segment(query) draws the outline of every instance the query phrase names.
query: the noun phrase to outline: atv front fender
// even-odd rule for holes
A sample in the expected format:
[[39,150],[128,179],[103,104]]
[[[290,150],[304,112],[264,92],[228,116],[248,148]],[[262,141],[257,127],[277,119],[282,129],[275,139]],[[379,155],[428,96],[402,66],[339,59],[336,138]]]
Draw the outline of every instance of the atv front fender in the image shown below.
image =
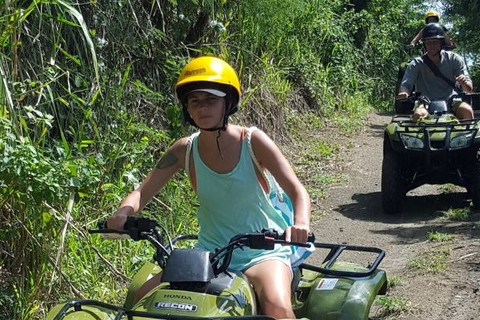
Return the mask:
[[377,295],[386,293],[387,283],[387,279],[385,271],[378,269],[370,276],[359,278],[342,278],[328,277],[305,269],[295,297],[294,308],[297,317],[304,317],[312,319],[339,320],[367,320],[370,312],[370,309]]
[[97,305],[82,305],[81,310],[75,310],[75,306],[74,308],[68,306],[70,302],[65,302],[67,303],[57,305],[49,311],[47,315],[46,320],[107,320],[114,320],[118,312],[109,308],[105,308],[101,306]]

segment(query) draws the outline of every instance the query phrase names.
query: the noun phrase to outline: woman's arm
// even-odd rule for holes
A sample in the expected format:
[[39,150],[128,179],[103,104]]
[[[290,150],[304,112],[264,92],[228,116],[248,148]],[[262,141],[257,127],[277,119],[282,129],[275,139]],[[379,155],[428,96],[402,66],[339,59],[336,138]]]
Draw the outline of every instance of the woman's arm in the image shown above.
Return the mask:
[[291,241],[306,242],[310,226],[311,206],[309,195],[305,188],[296,175],[289,163],[275,143],[261,130],[256,130],[252,132],[251,141],[253,151],[260,165],[268,170],[275,178],[281,187],[291,199],[293,203],[295,217],[293,226],[285,230],[287,241]]
[[421,38],[422,38],[423,32],[423,28],[422,28],[411,41],[411,45],[413,46],[417,45]]
[[141,211],[150,200],[161,190],[177,171],[184,168],[184,159],[186,148],[186,138],[182,138],[174,143],[164,154],[154,169],[150,171],[145,179],[138,188],[133,191],[124,199],[115,213],[107,219],[108,228],[120,230],[126,221],[128,216],[136,214]]

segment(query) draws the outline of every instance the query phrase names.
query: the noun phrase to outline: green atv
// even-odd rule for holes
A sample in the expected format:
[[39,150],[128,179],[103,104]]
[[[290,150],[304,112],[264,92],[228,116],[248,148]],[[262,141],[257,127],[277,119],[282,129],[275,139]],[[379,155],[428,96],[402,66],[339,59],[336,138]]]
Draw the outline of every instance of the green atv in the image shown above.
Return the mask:
[[[53,307],[47,315],[47,320],[84,320],[157,319],[188,320],[199,319],[270,320],[274,319],[260,314],[255,293],[245,276],[241,273],[233,272],[227,269],[232,256],[245,247],[268,250],[277,245],[309,246],[308,244],[287,242],[283,239],[283,235],[269,228],[260,232],[237,235],[224,247],[217,250],[214,254],[198,249],[183,249],[177,248],[179,241],[195,240],[196,236],[181,235],[171,239],[166,230],[155,221],[143,218],[129,218],[123,231],[105,229],[89,230],[90,233],[110,234],[114,233],[127,234],[132,240],[147,240],[155,247],[154,262],[147,262],[134,277],[129,287],[124,306],[117,306],[104,302],[89,300],[71,300]],[[387,281],[386,272],[377,268],[386,253],[379,248],[322,243],[316,243],[312,234],[309,239],[316,248],[314,255],[322,251],[327,254],[319,266],[301,264],[299,268],[294,270],[294,280],[292,284],[292,300],[293,308],[298,318],[341,320],[367,320],[372,303],[377,295],[386,293]],[[162,270],[162,283],[137,302],[133,303],[134,295],[145,281]],[[364,254],[369,263],[350,262],[344,261],[342,253],[357,255]]]
[[[477,110],[478,100],[478,94],[470,93],[463,93],[453,96],[450,101],[430,101],[419,93],[414,93],[404,100],[395,102],[396,112],[387,126],[384,133],[383,156],[381,185],[382,207],[387,214],[400,214],[407,192],[425,184],[444,184],[449,183],[466,188],[474,206],[480,209],[480,173],[479,150],[480,146],[479,119],[475,118],[471,120],[458,120],[449,110],[449,104],[457,98],[468,102]],[[421,103],[427,106],[429,113],[427,117],[414,122],[411,115],[415,103]]]

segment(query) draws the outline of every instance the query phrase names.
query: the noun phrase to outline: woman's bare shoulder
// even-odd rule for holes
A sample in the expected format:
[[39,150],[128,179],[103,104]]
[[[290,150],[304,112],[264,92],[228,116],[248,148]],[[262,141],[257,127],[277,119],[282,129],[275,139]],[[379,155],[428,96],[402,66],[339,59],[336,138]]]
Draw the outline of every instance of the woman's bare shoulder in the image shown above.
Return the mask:
[[185,156],[189,139],[188,135],[187,137],[183,137],[178,139],[169,147],[165,153],[164,157],[168,155],[169,155],[170,158],[172,156],[177,159],[179,168],[184,168]]

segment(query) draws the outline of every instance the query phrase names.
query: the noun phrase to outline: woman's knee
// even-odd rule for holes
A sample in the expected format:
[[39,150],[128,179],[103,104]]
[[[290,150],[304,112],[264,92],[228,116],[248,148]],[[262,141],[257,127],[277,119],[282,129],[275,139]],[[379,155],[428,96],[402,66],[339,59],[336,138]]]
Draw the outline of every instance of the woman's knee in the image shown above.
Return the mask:
[[415,109],[413,115],[413,120],[416,121],[421,118],[423,118],[427,116],[428,114],[428,112],[424,105],[420,105],[416,108]]
[[245,273],[255,289],[263,313],[269,316],[281,319],[284,318],[294,318],[294,316],[291,304],[291,282],[292,278],[291,269],[281,261],[277,260],[269,260],[248,269]]
[[262,306],[263,312],[264,314],[277,319],[295,319],[296,317],[294,313],[290,302],[289,305],[267,304],[263,304]]
[[464,102],[462,102],[458,107],[455,113],[457,117],[457,118],[466,120],[469,119],[473,119],[474,115],[472,107],[468,104]]

